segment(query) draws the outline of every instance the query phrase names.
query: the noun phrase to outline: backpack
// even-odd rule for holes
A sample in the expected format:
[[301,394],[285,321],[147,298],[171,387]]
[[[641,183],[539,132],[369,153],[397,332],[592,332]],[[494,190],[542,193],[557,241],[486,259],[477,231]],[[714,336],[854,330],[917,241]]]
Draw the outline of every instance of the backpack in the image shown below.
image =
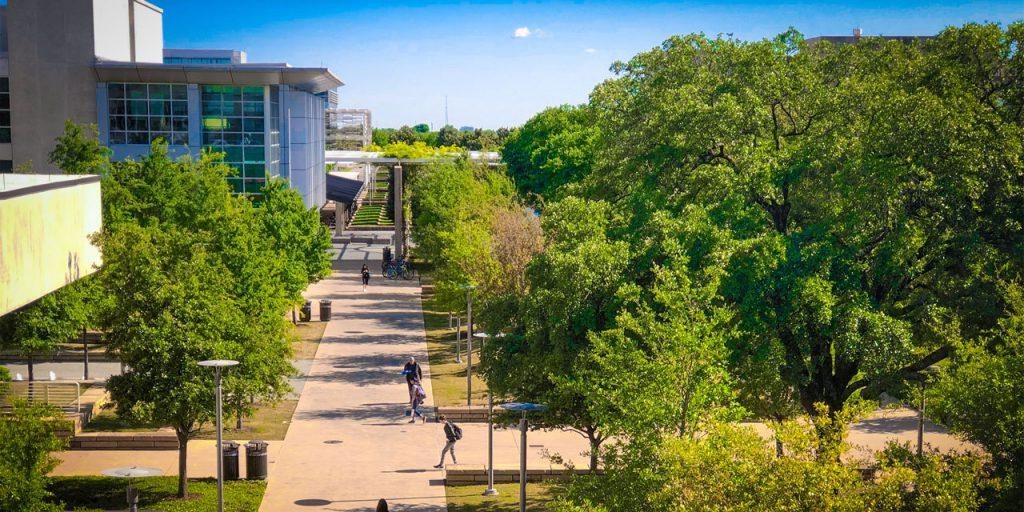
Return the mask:
[[463,432],[461,428],[453,423],[451,424],[454,436],[456,440],[461,440],[463,436]]

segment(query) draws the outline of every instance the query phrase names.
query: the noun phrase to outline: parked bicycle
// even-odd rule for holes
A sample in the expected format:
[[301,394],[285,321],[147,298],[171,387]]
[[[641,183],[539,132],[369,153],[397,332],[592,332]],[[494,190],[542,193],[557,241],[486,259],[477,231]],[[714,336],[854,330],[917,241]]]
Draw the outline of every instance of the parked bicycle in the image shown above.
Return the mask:
[[384,263],[384,277],[388,279],[399,279],[410,280],[416,277],[416,272],[411,263],[404,260],[396,260]]

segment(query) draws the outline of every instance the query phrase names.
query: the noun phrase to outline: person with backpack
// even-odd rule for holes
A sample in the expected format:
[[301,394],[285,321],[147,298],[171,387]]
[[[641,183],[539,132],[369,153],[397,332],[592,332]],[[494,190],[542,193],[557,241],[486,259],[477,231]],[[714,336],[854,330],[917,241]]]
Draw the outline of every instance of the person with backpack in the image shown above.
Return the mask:
[[420,384],[418,380],[415,380],[413,387],[413,397],[411,407],[411,419],[409,423],[415,423],[417,416],[423,419],[424,424],[426,421],[426,416],[419,411],[419,406],[425,401],[426,393],[424,389]]
[[444,461],[446,453],[450,452],[453,464],[457,464],[454,448],[456,443],[462,438],[463,434],[462,429],[454,423],[448,420],[445,415],[440,415],[438,419],[444,423],[444,431],[447,441],[441,453],[441,460],[439,464],[433,467],[440,469],[444,469]]
[[371,274],[369,270],[367,265],[363,264],[361,271],[362,287],[362,291],[365,292],[367,288]]

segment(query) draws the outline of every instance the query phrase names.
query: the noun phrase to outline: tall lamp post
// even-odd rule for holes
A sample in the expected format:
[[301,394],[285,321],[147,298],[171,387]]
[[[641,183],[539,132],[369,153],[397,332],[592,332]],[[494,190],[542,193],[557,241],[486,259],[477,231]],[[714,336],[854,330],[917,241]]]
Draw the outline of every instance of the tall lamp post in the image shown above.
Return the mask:
[[[489,496],[499,495],[498,491],[494,487],[493,441],[493,395],[488,386],[488,413],[487,417],[488,427],[488,486],[482,495]],[[489,335],[481,332],[473,335],[481,339],[481,347],[483,348]]]
[[467,360],[467,406],[472,406],[472,400],[471,396],[472,390],[472,346],[473,328],[472,305],[472,293],[476,286],[471,284],[463,284],[460,288],[466,291],[467,297],[467,333],[466,337],[467,343],[467,348],[466,352]]
[[526,512],[526,488],[527,466],[527,437],[528,421],[526,416],[528,412],[542,412],[546,410],[547,406],[541,404],[529,403],[520,403],[514,402],[499,405],[506,410],[511,411],[521,412],[520,427],[521,436],[520,449],[520,487],[519,508],[520,512]]
[[939,370],[937,366],[931,365],[924,369],[919,373],[914,375],[911,379],[917,381],[920,386],[920,404],[918,418],[917,449],[917,454],[919,458],[923,455],[923,441],[926,401],[926,395],[925,390],[929,380],[933,376],[937,374]]
[[218,512],[223,512],[224,508],[223,481],[222,427],[222,397],[221,374],[221,369],[238,365],[238,361],[230,360],[206,360],[198,363],[201,366],[214,368],[215,372],[216,419],[217,427],[217,469],[218,491]]

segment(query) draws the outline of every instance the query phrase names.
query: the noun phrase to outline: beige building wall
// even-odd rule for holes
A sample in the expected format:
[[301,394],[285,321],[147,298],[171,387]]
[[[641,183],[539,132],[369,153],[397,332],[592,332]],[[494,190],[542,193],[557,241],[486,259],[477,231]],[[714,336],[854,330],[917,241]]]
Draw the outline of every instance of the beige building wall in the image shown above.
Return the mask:
[[91,234],[99,232],[102,226],[100,182],[98,176],[49,176],[8,174],[0,176],[0,274],[0,315],[8,313],[97,270],[101,263],[100,250],[88,239]]
[[56,172],[48,162],[48,156],[67,119],[78,123],[97,124],[97,80],[93,65],[97,58],[117,61],[162,62],[162,9],[144,0],[9,0],[7,10],[9,75],[10,79],[12,131],[12,158],[15,169],[28,164],[37,172]]
[[79,123],[96,123],[96,80],[92,65],[94,61],[93,2],[82,0],[10,0],[8,6],[9,73],[10,77],[13,163],[16,169],[28,164],[37,172],[53,171],[47,157],[68,118]]

